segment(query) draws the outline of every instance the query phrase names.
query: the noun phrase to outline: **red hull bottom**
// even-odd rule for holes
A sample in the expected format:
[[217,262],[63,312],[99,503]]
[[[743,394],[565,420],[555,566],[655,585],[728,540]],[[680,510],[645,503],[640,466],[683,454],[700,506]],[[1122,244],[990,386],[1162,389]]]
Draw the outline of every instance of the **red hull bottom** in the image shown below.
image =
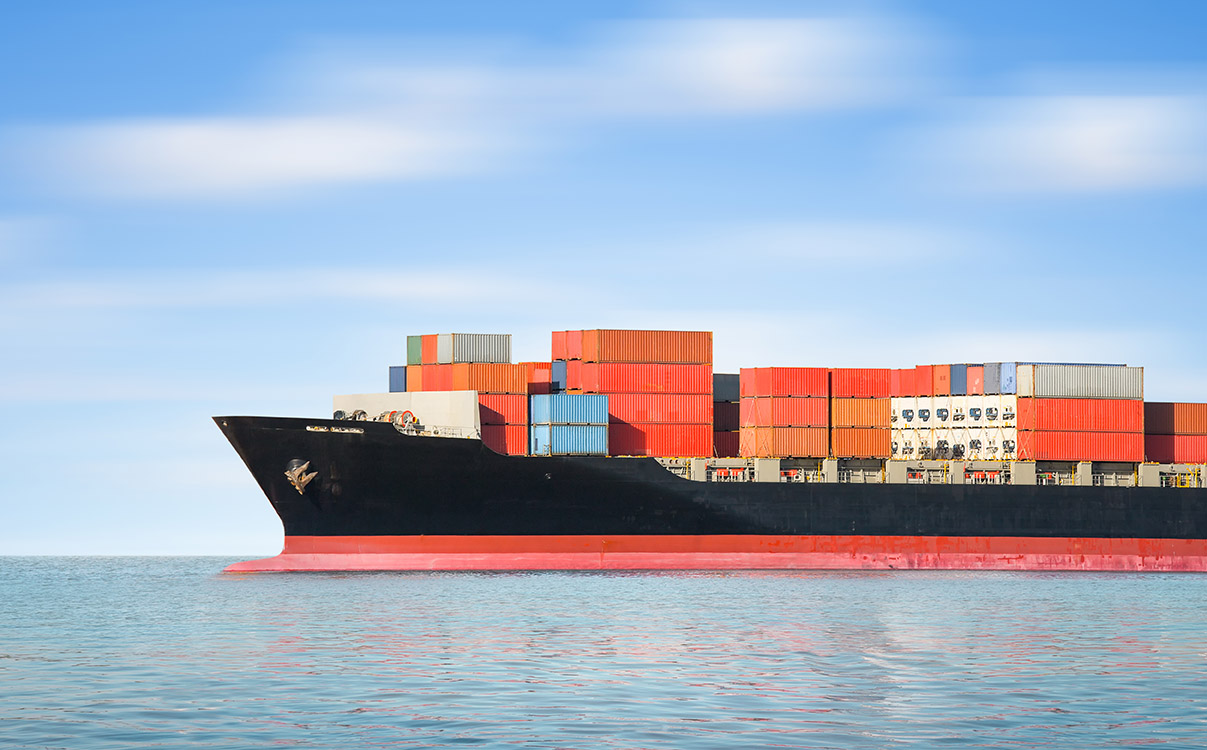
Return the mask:
[[834,536],[631,536],[608,537],[588,536],[376,536],[286,537],[284,551],[275,557],[232,564],[227,572],[507,570],[875,570],[901,569],[948,570],[1207,572],[1207,540],[1002,537]]

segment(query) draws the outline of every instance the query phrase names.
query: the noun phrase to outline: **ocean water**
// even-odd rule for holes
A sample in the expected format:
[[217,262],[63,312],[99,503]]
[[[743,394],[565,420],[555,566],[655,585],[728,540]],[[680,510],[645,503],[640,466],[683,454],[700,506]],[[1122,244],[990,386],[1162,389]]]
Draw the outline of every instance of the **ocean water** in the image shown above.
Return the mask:
[[908,572],[866,573],[481,573],[232,575],[219,573],[228,560],[213,558],[0,558],[0,747],[59,748],[388,748],[421,747],[632,748],[826,748],[971,747],[1036,748],[1207,747],[1207,576]]

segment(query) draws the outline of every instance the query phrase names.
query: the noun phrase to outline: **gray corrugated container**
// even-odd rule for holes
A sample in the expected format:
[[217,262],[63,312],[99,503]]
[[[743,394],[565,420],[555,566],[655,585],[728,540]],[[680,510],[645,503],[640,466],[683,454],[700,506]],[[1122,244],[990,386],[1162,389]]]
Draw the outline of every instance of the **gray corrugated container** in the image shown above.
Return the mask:
[[530,396],[529,422],[534,425],[543,424],[574,424],[607,425],[609,421],[608,406],[608,396],[600,394],[543,394]]
[[1035,376],[1034,395],[1038,397],[1061,398],[1122,399],[1143,400],[1143,368],[1105,365],[1035,365]]
[[553,360],[551,364],[551,390],[555,391],[562,391],[566,390],[567,378],[567,364],[565,360]]
[[950,391],[951,395],[967,395],[967,364],[952,364],[949,369],[950,375]]
[[529,441],[529,452],[533,455],[608,455],[608,425],[534,425],[530,428]]
[[510,345],[511,341],[511,334],[483,334],[454,333],[450,334],[437,334],[437,364],[463,363],[510,363],[511,359]]
[[1017,390],[1017,364],[1014,362],[1001,362],[1000,367],[999,394],[1006,395],[1016,394]]
[[389,366],[389,392],[394,393],[406,392],[407,375],[406,366]]
[[987,395],[996,395],[1001,393],[1001,371],[1002,367],[1000,362],[988,362],[984,364],[983,379],[983,392]]
[[740,375],[736,374],[723,374],[713,373],[713,398],[714,402],[736,402],[740,400]]
[[407,336],[407,348],[406,353],[408,365],[417,365],[422,364],[422,336],[416,335]]

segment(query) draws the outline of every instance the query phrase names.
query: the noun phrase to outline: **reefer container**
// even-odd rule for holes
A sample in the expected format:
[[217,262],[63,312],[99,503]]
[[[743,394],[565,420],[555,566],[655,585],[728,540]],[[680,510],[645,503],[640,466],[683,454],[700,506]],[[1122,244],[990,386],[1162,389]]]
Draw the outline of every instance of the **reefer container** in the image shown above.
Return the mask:
[[389,392],[407,392],[407,366],[389,366]]
[[528,424],[528,397],[521,394],[499,394],[479,393],[478,397],[479,403],[480,421],[481,425],[494,424],[501,424],[524,425]]
[[1207,435],[1207,403],[1165,402],[1145,402],[1144,407],[1144,429],[1146,433],[1165,435]]
[[713,430],[711,424],[684,424],[634,423],[612,422],[609,426],[609,454],[615,456],[696,457],[709,456],[712,451]]
[[407,338],[407,349],[406,353],[407,359],[406,365],[416,365],[423,364],[422,345],[422,336],[416,335],[409,335]]
[[1207,435],[1151,435],[1145,435],[1145,452],[1146,460],[1161,463],[1193,463],[1198,464],[1207,463]]
[[[584,361],[581,366],[582,377],[581,387],[584,392],[595,393],[645,393],[702,394],[711,396],[712,386],[711,364],[642,364],[620,363],[589,363]],[[570,387],[574,388],[574,379],[571,375],[568,379]]]
[[601,329],[582,331],[582,358],[584,362],[619,363],[708,364],[712,364],[712,333],[705,331],[661,331]]
[[713,424],[715,432],[726,432],[735,431],[739,429],[741,425],[740,418],[740,406],[738,402],[714,402],[713,407]]
[[833,456],[839,458],[889,458],[891,454],[891,435],[889,429],[879,428],[845,428],[839,427],[831,430],[831,447]]
[[687,395],[654,393],[619,394],[608,394],[608,409],[610,421],[640,423],[650,422],[669,423],[675,422],[701,424],[714,422],[712,397],[706,394]]
[[527,451],[527,427],[523,425],[482,425],[481,430],[481,437],[484,444],[495,452],[507,455],[524,455]]
[[757,427],[740,429],[739,443],[741,457],[810,458],[825,458],[828,454],[828,432],[827,428],[811,427]]
[[437,335],[437,363],[442,364],[473,363],[511,363],[510,349],[511,334],[481,334],[453,333]]
[[533,455],[608,455],[608,425],[581,425],[533,424],[530,429],[529,452]]
[[713,373],[713,400],[717,402],[735,402],[739,400],[740,396],[740,374],[731,374]]
[[985,393],[984,388],[984,365],[967,365],[967,395],[981,395]]
[[609,396],[596,394],[551,394],[530,396],[530,420],[532,424],[575,424],[606,425],[609,420]]
[[767,368],[742,368],[740,372],[740,389],[742,397],[769,396],[824,397],[830,395],[829,384],[829,372],[828,368],[808,367],[771,367]]
[[954,396],[960,396],[967,395],[968,391],[967,382],[967,364],[952,364],[949,371],[950,377],[950,394]]
[[1018,430],[1018,458],[1024,460],[1140,462],[1144,460],[1144,435],[1140,433],[1110,432],[1042,431]]
[[1018,366],[1018,395],[1050,398],[1143,399],[1143,367],[1135,367],[1092,365],[1028,364]]
[[886,398],[835,398],[830,400],[831,406],[831,426],[841,428],[854,427],[865,428],[889,428],[891,424],[890,416],[891,408],[891,400]]
[[1087,399],[1018,397],[1017,402],[1018,428],[1024,430],[1051,430],[1105,432],[1144,432],[1144,405],[1141,401],[1122,399]]

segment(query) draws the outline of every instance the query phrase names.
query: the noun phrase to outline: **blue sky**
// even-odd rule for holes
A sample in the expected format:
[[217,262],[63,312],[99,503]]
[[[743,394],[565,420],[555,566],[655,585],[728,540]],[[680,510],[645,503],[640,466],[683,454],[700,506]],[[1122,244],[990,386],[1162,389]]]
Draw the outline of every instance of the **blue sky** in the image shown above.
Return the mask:
[[1201,4],[1100,2],[698,3],[42,3],[6,8],[0,34],[0,398],[11,417],[0,443],[6,462],[0,500],[0,553],[269,555],[280,549],[280,522],[209,417],[216,414],[326,415],[332,394],[386,390],[387,366],[403,362],[405,334],[444,331],[512,332],[517,359],[547,359],[552,328],[632,327],[714,329],[718,371],[763,365],[905,366],[931,362],[1002,360],[1116,361],[1145,366],[1149,399],[1207,399],[1202,306],[1207,172],[1207,69]]

